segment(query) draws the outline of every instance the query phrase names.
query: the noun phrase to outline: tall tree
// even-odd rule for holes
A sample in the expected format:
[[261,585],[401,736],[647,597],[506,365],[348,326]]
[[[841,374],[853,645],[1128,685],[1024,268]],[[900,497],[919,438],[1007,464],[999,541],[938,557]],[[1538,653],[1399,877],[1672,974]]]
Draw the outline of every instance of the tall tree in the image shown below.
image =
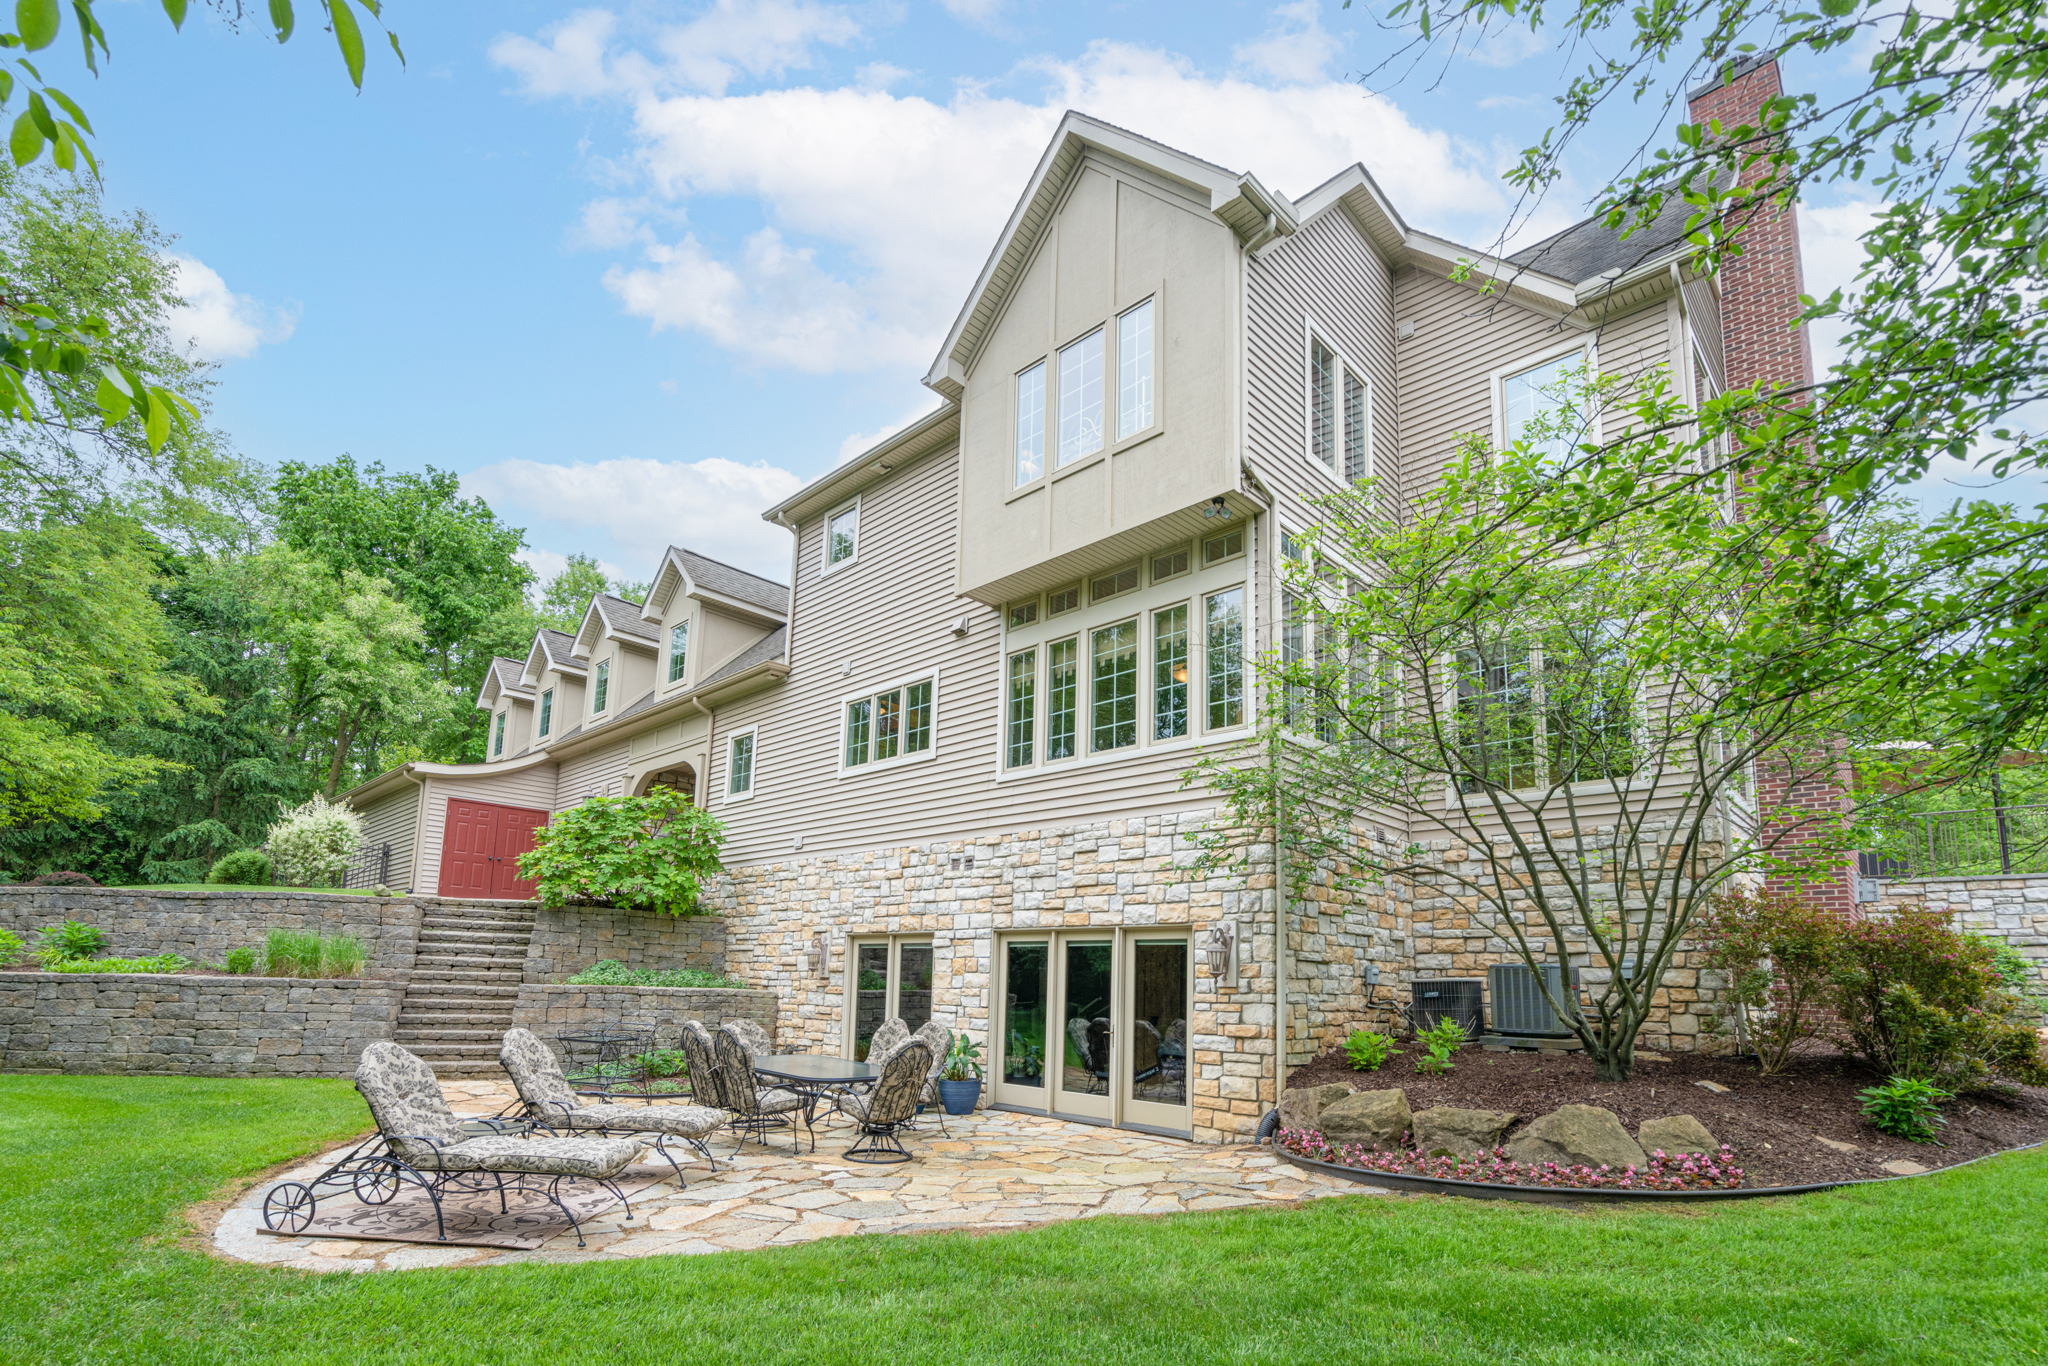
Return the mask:
[[572,552],[563,569],[547,580],[539,595],[537,624],[572,633],[578,629],[594,596],[605,592],[637,603],[644,601],[648,586],[644,583],[609,578],[594,557]]

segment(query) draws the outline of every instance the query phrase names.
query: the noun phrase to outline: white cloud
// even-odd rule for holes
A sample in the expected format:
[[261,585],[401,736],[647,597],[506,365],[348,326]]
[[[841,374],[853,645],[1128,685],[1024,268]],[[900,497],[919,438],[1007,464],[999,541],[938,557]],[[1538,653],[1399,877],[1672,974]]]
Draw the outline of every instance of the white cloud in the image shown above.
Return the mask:
[[994,29],[1003,17],[1004,0],[940,0],[942,8],[957,20],[975,27],[986,29]]
[[[1482,150],[1416,125],[1391,102],[1329,77],[1279,84],[1245,75],[1215,76],[1164,50],[1098,42],[1071,61],[1036,59],[1013,72],[1012,84],[1032,86],[1029,96],[1002,95],[965,83],[943,101],[869,86],[799,87],[732,95],[639,93],[631,98],[634,149],[648,204],[675,210],[701,198],[743,202],[760,220],[732,242],[696,225],[684,235],[649,236],[634,261],[612,266],[604,280],[629,311],[659,327],[696,332],[750,360],[816,372],[924,366],[945,331],[1064,110],[1079,109],[1301,194],[1355,160],[1365,159],[1411,221],[1493,235],[1507,206]],[[595,224],[616,239],[638,234],[605,211]]]
[[[1824,297],[1837,288],[1851,289],[1864,260],[1863,235],[1869,231],[1883,207],[1879,201],[1856,199],[1829,206],[1802,205],[1798,212],[1805,291],[1816,298]],[[1825,319],[1810,328],[1817,374],[1824,373],[1842,358],[1841,341],[1846,329],[1840,322]]]
[[936,410],[928,395],[906,410],[901,418],[874,431],[850,434],[843,439],[838,448],[835,463],[842,464],[867,451],[891,436],[907,428]]
[[[534,547],[515,552],[514,558],[532,569],[535,575],[535,593],[568,566],[568,554],[550,549]],[[632,581],[632,576],[619,566],[600,558],[597,566],[609,581]]]
[[749,465],[720,458],[687,461],[623,458],[558,464],[516,458],[482,466],[463,475],[463,493],[482,497],[512,523],[544,523],[548,539],[586,545],[613,575],[634,580],[649,576],[668,544],[679,544],[778,580],[788,577],[788,533],[760,520],[760,513],[796,490],[803,481],[791,471],[763,463]]
[[519,76],[525,93],[538,97],[588,97],[678,88],[720,94],[742,78],[775,78],[811,65],[817,48],[853,44],[864,32],[855,10],[808,0],[719,0],[687,23],[658,25],[633,35],[651,50],[644,52],[623,47],[619,16],[604,10],[583,10],[542,30],[539,39],[503,34],[488,49],[493,62]]
[[1525,24],[1502,20],[1461,53],[1467,59],[1491,68],[1508,68],[1551,48],[1551,40]]
[[286,341],[294,331],[299,317],[296,307],[272,307],[251,296],[233,293],[219,273],[193,257],[174,254],[166,258],[174,272],[174,286],[182,302],[171,310],[166,326],[200,359],[214,362],[250,356],[262,345]]
[[1318,0],[1298,0],[1277,7],[1275,25],[1257,39],[1237,46],[1232,54],[1234,64],[1282,83],[1307,83],[1322,80],[1341,45],[1338,39],[1321,26]]

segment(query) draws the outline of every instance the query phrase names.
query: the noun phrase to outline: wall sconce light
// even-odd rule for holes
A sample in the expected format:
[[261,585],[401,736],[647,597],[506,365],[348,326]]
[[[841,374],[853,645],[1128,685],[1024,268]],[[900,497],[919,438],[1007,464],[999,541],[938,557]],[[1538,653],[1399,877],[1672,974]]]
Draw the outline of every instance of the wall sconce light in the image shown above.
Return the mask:
[[829,941],[822,931],[812,937],[802,952],[803,965],[808,973],[815,976],[823,974],[830,955]]
[[1237,933],[1234,925],[1228,922],[1219,922],[1203,934],[1197,949],[1199,961],[1209,969],[1212,976],[1222,982],[1233,982],[1237,974]]

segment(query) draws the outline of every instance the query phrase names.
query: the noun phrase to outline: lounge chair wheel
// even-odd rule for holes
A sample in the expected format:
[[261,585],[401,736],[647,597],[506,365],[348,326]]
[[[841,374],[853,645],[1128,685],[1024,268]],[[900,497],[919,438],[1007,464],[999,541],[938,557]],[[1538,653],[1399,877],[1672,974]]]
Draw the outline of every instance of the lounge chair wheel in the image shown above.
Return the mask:
[[265,1197],[263,1204],[265,1227],[274,1232],[297,1233],[303,1231],[313,1220],[317,1199],[310,1187],[300,1182],[284,1182],[273,1188]]
[[390,1201],[397,1193],[401,1181],[395,1171],[380,1163],[358,1171],[353,1178],[352,1191],[357,1199],[367,1205],[381,1205]]

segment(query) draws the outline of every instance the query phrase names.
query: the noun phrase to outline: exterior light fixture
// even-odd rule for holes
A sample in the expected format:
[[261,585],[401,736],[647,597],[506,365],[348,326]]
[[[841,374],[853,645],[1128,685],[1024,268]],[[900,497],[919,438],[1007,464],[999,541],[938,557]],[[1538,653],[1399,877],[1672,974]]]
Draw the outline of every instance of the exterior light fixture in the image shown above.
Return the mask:
[[802,952],[803,963],[806,971],[812,975],[822,975],[829,958],[829,941],[822,931],[813,936]]
[[1209,504],[1203,511],[1203,516],[1209,519],[1228,520],[1234,515],[1222,495],[1216,495],[1211,500]]
[[1218,922],[1203,935],[1197,947],[1198,960],[1208,967],[1212,976],[1220,981],[1234,981],[1237,974],[1237,934],[1234,925],[1228,922]]

